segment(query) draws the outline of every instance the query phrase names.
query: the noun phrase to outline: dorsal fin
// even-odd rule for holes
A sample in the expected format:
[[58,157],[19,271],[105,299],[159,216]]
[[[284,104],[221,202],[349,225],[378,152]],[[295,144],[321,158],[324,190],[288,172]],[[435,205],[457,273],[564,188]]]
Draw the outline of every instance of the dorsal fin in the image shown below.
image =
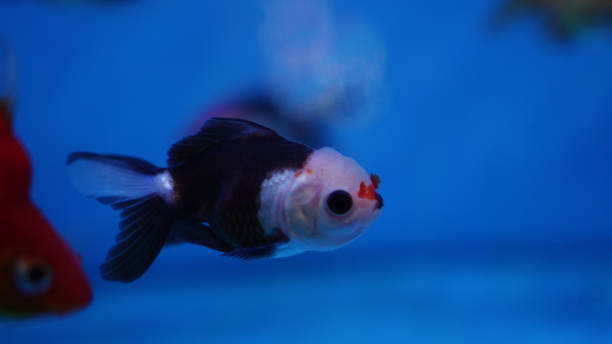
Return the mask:
[[173,145],[168,153],[168,167],[174,167],[184,162],[201,153],[211,146],[219,142],[229,140],[235,139],[246,136],[279,136],[276,132],[268,128],[247,120],[230,118],[213,118],[208,120],[197,134],[185,138]]

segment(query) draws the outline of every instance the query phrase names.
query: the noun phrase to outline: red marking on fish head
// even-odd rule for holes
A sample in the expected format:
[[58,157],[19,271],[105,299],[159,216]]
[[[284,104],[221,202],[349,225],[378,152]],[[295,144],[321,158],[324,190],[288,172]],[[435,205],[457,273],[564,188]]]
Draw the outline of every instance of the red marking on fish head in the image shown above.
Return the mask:
[[296,172],[294,175],[296,178],[303,174],[305,172],[310,175],[313,173],[312,169],[308,168],[306,170],[302,169]]
[[379,188],[380,182],[380,178],[379,176],[375,174],[371,174],[370,177],[370,181],[371,179],[372,184],[376,190]]
[[363,180],[360,185],[360,188],[358,192],[358,197],[361,198],[371,200],[375,200],[376,198],[376,192],[374,186],[370,184],[366,186],[365,182]]

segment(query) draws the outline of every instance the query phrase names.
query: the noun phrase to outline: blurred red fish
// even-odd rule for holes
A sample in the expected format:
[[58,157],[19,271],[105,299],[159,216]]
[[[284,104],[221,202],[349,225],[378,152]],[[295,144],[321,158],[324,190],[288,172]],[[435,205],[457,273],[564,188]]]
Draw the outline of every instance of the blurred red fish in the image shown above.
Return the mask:
[[12,117],[8,100],[0,100],[0,238],[0,313],[22,317],[51,313],[64,313],[81,308],[89,304],[93,298],[91,288],[81,268],[79,259],[56,232],[42,214],[31,201],[29,195],[31,180],[31,166],[27,155],[21,144],[13,134],[11,127]]

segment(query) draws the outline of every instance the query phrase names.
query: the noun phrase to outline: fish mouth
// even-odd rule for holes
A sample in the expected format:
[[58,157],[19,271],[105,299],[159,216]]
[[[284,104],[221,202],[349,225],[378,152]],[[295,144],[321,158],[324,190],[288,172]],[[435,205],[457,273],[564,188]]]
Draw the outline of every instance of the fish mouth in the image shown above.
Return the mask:
[[60,288],[56,289],[55,293],[50,297],[52,301],[51,307],[54,312],[60,314],[67,314],[87,307],[93,301],[93,291],[85,276],[80,276],[67,279],[67,283]]
[[378,193],[376,193],[375,196],[376,202],[376,206],[375,204],[374,210],[381,210],[384,205],[384,201],[382,196]]
[[73,300],[70,300],[70,302],[62,303],[57,304],[55,307],[52,307],[57,314],[64,315],[80,310],[85,308],[92,302],[93,296],[90,290],[86,291],[82,291],[80,295]]

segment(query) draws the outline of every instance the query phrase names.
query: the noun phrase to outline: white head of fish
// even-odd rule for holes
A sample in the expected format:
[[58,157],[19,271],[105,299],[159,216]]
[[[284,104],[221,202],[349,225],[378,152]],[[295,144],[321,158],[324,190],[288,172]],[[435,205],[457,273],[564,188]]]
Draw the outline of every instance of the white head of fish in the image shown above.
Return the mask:
[[278,252],[278,256],[287,256],[307,250],[331,250],[347,244],[362,234],[369,224],[377,218],[382,207],[382,197],[375,191],[378,185],[377,177],[370,176],[356,161],[342,155],[332,148],[323,148],[312,152],[301,170],[290,170],[278,171],[267,178],[262,184],[260,206],[258,217],[265,230],[270,233],[279,229],[290,238],[290,243]]

